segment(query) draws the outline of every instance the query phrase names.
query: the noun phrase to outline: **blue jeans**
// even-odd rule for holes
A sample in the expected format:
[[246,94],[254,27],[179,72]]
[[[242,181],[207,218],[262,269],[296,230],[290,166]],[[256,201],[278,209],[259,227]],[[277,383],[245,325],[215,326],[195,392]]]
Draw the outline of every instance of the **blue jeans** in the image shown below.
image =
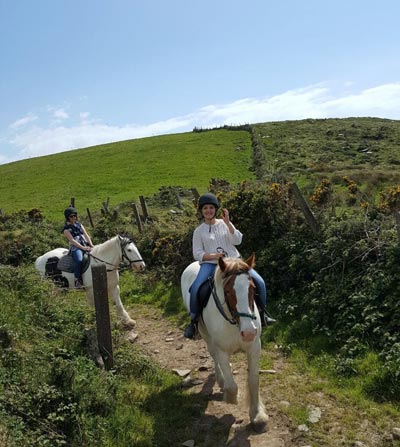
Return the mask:
[[75,279],[77,279],[81,280],[82,278],[82,267],[83,255],[83,251],[79,249],[76,249],[71,252],[74,262],[74,275]]
[[[197,320],[200,314],[199,302],[197,297],[199,289],[207,280],[211,275],[211,278],[214,274],[217,264],[209,263],[205,262],[200,264],[200,269],[198,274],[190,289],[190,318],[193,320]],[[265,308],[267,300],[267,293],[265,283],[262,277],[252,268],[249,272],[250,277],[252,278],[254,282],[256,287],[256,291],[259,296],[259,304],[256,299],[257,307]]]

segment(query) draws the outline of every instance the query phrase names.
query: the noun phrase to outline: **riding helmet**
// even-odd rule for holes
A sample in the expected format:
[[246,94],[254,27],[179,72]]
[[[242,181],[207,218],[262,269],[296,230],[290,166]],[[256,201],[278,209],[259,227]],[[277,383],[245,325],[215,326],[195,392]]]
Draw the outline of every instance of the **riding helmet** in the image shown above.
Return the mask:
[[198,209],[201,210],[205,204],[210,204],[214,205],[217,210],[219,207],[219,202],[217,198],[214,194],[210,193],[207,193],[200,196],[198,203]]
[[67,208],[66,208],[64,212],[65,219],[68,220],[71,214],[77,214],[77,212],[76,208],[75,208],[71,206]]

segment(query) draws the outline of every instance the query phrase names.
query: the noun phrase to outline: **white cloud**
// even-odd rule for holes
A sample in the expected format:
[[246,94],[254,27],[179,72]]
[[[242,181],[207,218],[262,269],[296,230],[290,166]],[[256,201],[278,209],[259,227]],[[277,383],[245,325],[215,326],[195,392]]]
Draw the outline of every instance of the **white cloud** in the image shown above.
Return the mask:
[[[144,125],[130,124],[119,126],[109,126],[91,118],[89,112],[80,112],[80,124],[69,127],[58,125],[44,127],[36,126],[20,128],[38,119],[31,114],[13,123],[14,135],[8,142],[20,151],[14,159],[18,159],[43,155],[105,143],[175,132],[189,131],[196,127],[210,127],[274,121],[316,118],[369,116],[396,119],[400,119],[400,81],[370,88],[357,92],[347,92],[356,86],[349,83],[344,84],[345,93],[335,95],[327,85],[320,84],[289,91],[270,97],[241,99],[228,104],[206,106],[190,114]],[[54,115],[61,119],[70,117],[63,108],[53,109]],[[3,156],[3,162],[0,155],[0,163],[5,162]]]
[[288,91],[282,94],[271,97],[261,98],[250,98],[241,100],[222,106],[207,106],[200,110],[199,117],[204,122],[213,122],[217,124],[235,124],[313,118],[371,116],[385,118],[400,119],[400,82],[380,86],[364,90],[360,92],[334,97],[329,88],[322,85],[313,86],[306,88]]
[[62,108],[55,110],[53,114],[56,119],[60,120],[64,120],[69,118],[69,116],[67,112]]
[[38,119],[38,117],[34,115],[30,114],[16,121],[10,125],[10,128],[15,129],[21,128],[22,127]]
[[85,124],[89,122],[90,117],[90,113],[88,112],[82,112],[79,114],[80,120],[80,122],[83,124]]

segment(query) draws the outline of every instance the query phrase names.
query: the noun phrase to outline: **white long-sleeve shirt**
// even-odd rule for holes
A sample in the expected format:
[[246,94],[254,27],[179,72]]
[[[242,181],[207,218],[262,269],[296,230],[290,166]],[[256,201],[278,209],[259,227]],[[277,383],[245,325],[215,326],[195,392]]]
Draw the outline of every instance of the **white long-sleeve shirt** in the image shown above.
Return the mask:
[[[228,228],[222,219],[216,219],[216,223],[211,225],[204,223],[200,224],[195,230],[193,234],[193,256],[195,260],[202,262],[205,253],[215,253],[224,251],[228,257],[240,257],[240,253],[235,246],[241,244],[243,235],[243,234],[232,225],[234,229],[233,235],[230,233]],[[205,262],[217,263],[217,260],[211,260]]]

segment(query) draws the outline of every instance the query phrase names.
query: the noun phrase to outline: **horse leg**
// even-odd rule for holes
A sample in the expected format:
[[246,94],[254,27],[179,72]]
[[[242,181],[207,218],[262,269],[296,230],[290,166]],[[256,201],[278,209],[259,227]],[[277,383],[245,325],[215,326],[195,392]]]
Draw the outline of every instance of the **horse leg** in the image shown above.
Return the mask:
[[208,341],[206,336],[202,334],[203,340],[204,338],[207,343],[208,350],[214,362],[214,366],[215,378],[221,390],[223,391],[225,387],[225,383],[223,374],[219,364],[217,355],[216,354],[216,350],[209,339]]
[[258,366],[260,355],[260,350],[258,347],[257,352],[251,351],[247,351],[248,369],[248,388],[249,410],[249,415],[251,423],[255,431],[260,432],[265,431],[267,427],[268,416],[265,412],[264,406],[260,398],[259,389],[259,373]]
[[124,325],[129,328],[133,328],[136,324],[136,321],[131,318],[125,309],[122,303],[120,296],[120,288],[118,284],[116,284],[110,291],[116,307],[116,311],[118,316],[121,320]]
[[229,359],[229,354],[217,348],[215,353],[216,373],[217,371],[217,364],[223,377],[223,398],[225,402],[233,404],[237,404],[238,387],[234,380],[232,371]]

